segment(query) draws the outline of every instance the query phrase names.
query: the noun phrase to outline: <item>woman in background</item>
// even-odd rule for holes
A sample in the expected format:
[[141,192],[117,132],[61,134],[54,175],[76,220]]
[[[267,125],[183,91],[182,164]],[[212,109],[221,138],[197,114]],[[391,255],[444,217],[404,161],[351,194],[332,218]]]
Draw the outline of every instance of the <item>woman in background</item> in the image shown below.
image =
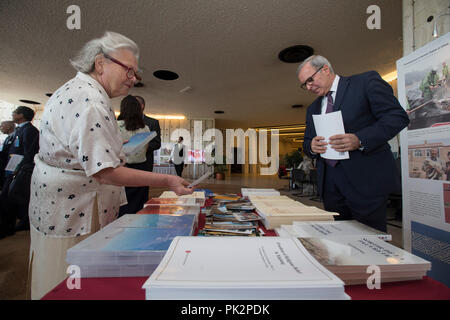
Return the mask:
[[[143,118],[143,112],[140,103],[135,97],[129,95],[121,101],[120,114],[118,117],[118,126],[123,140],[127,141],[133,136],[139,133],[150,132],[149,128],[145,124]],[[145,203],[148,199],[149,188],[147,185],[142,187],[125,187],[126,195],[128,204],[121,206],[119,212],[119,217],[125,214],[133,214],[142,209]],[[146,166],[146,155],[148,144],[144,145],[146,146],[134,153],[126,157],[126,167],[142,170],[145,170]]]

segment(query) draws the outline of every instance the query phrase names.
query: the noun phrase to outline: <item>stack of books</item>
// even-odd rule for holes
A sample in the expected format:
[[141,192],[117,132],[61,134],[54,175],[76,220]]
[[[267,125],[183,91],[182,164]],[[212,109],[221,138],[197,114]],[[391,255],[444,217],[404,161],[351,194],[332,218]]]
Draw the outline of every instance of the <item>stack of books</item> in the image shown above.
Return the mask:
[[249,199],[256,208],[256,212],[263,218],[263,223],[266,229],[274,229],[284,224],[291,224],[295,221],[333,221],[335,215],[339,214],[334,212],[329,212],[313,206],[307,206],[297,201],[291,199],[285,196],[273,196],[269,197],[261,196],[249,196]]
[[364,284],[377,282],[382,283],[422,279],[431,268],[431,263],[421,258],[391,244],[381,239],[375,235],[366,236],[360,235],[352,236],[333,236],[321,238],[298,238],[309,252],[325,267],[349,285],[356,284]]
[[181,215],[190,214],[198,215],[200,212],[200,208],[205,204],[205,198],[183,198],[151,198],[144,204],[144,208],[137,212],[139,214],[149,214],[172,215]]
[[160,300],[165,299],[180,300],[253,300],[322,299],[349,299],[344,290],[344,283],[315,260],[296,238],[261,237],[216,237],[212,238],[196,237],[176,237],[156,270],[143,285],[148,300]]
[[206,217],[205,221],[205,225],[203,229],[199,231],[198,236],[259,236],[260,232],[257,221],[261,219],[258,215],[252,212],[246,211],[227,210],[225,207],[220,207],[214,206],[211,211],[211,214]]
[[275,230],[279,237],[298,238],[309,252],[323,265],[329,270],[335,274],[347,284],[365,284],[374,271],[368,266],[374,266],[380,270],[380,283],[421,279],[432,266],[429,262],[387,242],[392,240],[392,236],[383,232],[369,227],[354,220],[334,221],[295,222],[291,225],[283,225]]
[[385,241],[392,241],[392,235],[380,231],[370,227],[355,220],[345,220],[343,221],[294,221],[292,225],[282,225],[274,230],[278,236],[291,237],[291,236],[304,238],[311,237],[325,237],[355,235],[374,235]]
[[205,191],[194,191],[192,194],[186,195],[177,196],[175,192],[171,191],[164,191],[160,196],[159,198],[188,198],[205,199]]
[[69,265],[76,265],[80,267],[82,278],[93,277],[126,277],[149,276],[157,267],[170,245],[174,237],[182,235],[187,236],[192,235],[195,229],[196,215],[175,216],[161,215],[138,215],[132,214],[123,216],[87,238],[68,250],[66,260]]
[[248,197],[252,195],[271,196],[280,196],[280,192],[274,189],[256,188],[241,188],[241,193],[243,197]]

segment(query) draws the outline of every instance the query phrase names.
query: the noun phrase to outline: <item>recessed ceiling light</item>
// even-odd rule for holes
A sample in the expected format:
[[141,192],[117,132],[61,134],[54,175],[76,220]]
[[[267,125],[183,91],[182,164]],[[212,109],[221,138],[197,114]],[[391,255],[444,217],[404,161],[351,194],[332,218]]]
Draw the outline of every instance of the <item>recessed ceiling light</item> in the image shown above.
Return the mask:
[[224,114],[224,111],[220,110],[216,110],[215,112],[214,110],[214,113],[219,114]]
[[314,49],[308,46],[304,45],[296,45],[287,48],[283,50],[279,53],[278,58],[282,61],[288,63],[298,63],[303,61],[310,56],[314,54]]
[[165,70],[158,70],[153,73],[153,75],[157,78],[163,80],[174,80],[179,78],[178,74],[175,73],[171,71]]
[[301,104],[296,104],[291,106],[293,108],[301,108],[304,106]]
[[46,93],[45,95],[49,97],[53,96],[52,95],[52,93]]
[[24,103],[38,105],[42,103],[40,103],[35,101],[22,99],[20,100],[19,101]]

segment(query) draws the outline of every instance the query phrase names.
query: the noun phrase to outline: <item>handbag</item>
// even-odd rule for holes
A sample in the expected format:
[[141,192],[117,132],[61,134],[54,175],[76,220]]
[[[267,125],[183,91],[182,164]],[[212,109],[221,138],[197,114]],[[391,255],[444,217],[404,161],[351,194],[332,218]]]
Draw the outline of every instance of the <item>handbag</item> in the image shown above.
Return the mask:
[[26,164],[22,165],[16,173],[12,177],[9,182],[7,198],[12,202],[19,204],[28,204],[30,199],[31,179],[34,167],[34,163],[29,163],[31,164]]

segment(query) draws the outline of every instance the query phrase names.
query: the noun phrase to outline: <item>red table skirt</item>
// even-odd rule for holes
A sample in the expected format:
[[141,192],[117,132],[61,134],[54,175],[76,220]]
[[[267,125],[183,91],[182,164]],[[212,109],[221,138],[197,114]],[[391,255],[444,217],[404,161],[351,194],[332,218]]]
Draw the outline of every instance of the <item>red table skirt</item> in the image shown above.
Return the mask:
[[[81,288],[69,290],[66,285],[66,281],[64,281],[42,298],[45,300],[145,300],[145,291],[141,288],[148,277],[130,277],[128,278],[85,278],[81,279]],[[370,290],[364,285],[357,285],[345,286],[345,292],[354,300],[450,300],[450,289],[441,283],[425,276],[424,280],[419,280],[390,283],[381,284],[381,289],[376,289]]]

